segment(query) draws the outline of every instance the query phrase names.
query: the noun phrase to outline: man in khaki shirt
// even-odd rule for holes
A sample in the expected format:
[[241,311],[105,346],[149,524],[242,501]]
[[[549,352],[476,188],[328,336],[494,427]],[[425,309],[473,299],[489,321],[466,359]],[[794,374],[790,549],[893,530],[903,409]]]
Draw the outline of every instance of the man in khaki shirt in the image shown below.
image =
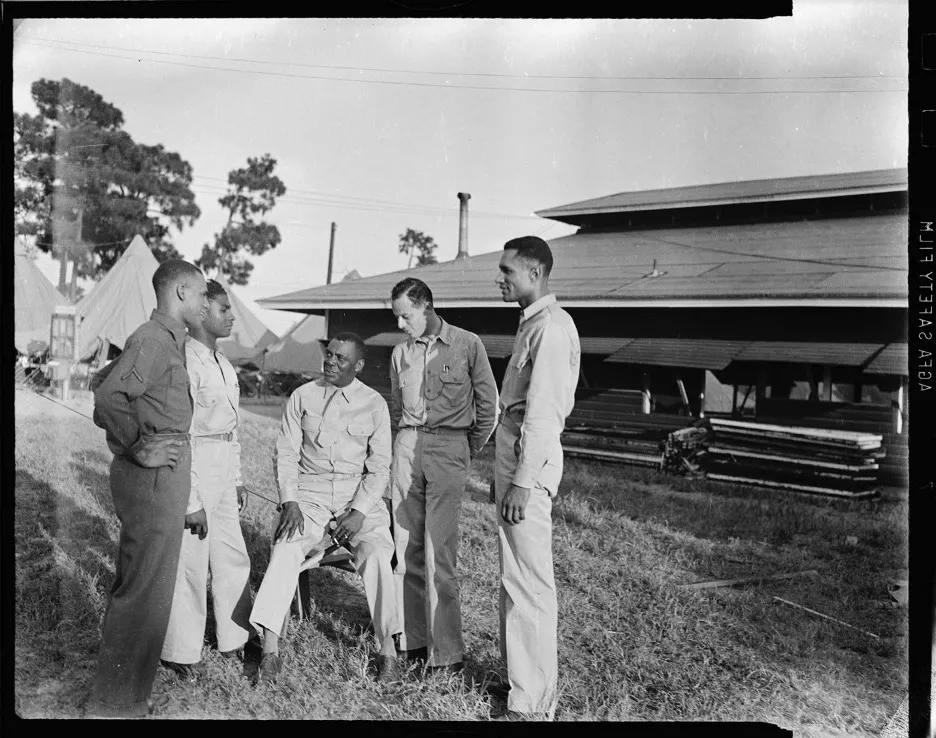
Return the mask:
[[496,281],[505,302],[517,302],[522,309],[520,323],[501,390],[500,417],[496,435],[495,492],[498,515],[498,544],[501,566],[500,615],[501,652],[508,670],[508,713],[501,719],[520,720],[541,717],[552,719],[555,710],[557,679],[557,598],[553,571],[551,509],[562,476],[563,458],[560,436],[572,408],[579,374],[580,346],[576,327],[568,313],[558,306],[547,285],[553,257],[547,243],[538,237],[528,236],[506,242]]
[[399,646],[410,660],[453,671],[461,669],[464,650],[462,632],[457,561],[460,509],[470,463],[488,441],[496,422],[497,388],[484,347],[477,335],[445,323],[434,311],[431,289],[419,279],[409,278],[397,283],[391,293],[393,314],[409,339],[393,349],[390,368],[392,412],[398,423],[391,472],[392,512],[397,563],[395,572],[398,612],[404,624]]
[[277,643],[295,591],[300,570],[306,555],[321,542],[332,524],[331,539],[351,549],[356,569],[362,578],[380,652],[378,659],[378,680],[391,682],[400,678],[393,637],[399,632],[391,561],[393,553],[389,513],[382,499],[389,480],[391,433],[387,404],[380,394],[355,378],[364,367],[365,345],[355,333],[340,333],[333,338],[324,352],[324,377],[298,387],[287,401],[274,454],[274,464],[282,512],[275,531],[270,560],[250,614],[250,623],[263,637],[263,652],[258,677],[261,682],[275,682],[283,666]]

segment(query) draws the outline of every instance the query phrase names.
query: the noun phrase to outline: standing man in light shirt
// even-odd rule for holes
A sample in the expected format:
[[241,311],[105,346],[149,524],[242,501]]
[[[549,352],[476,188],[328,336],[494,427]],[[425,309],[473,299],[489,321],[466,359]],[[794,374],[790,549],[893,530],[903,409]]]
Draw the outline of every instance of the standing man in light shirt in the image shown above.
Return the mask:
[[395,571],[398,611],[404,623],[400,646],[409,660],[428,664],[431,669],[461,670],[464,653],[457,562],[460,509],[471,460],[480,452],[492,433],[496,422],[497,389],[486,351],[477,335],[448,324],[435,313],[431,289],[419,279],[407,278],[395,285],[391,293],[393,314],[409,339],[393,348],[390,367],[392,412],[398,423],[391,472],[391,498],[397,566]]
[[359,335],[339,332],[325,349],[323,378],[304,384],[292,393],[285,408],[274,453],[274,468],[279,490],[281,514],[276,528],[270,560],[250,616],[251,625],[263,635],[263,652],[257,681],[273,684],[282,670],[278,641],[305,556],[320,542],[334,520],[331,539],[353,551],[355,567],[362,578],[380,652],[378,659],[378,680],[388,682],[400,679],[394,637],[399,631],[391,563],[393,552],[389,513],[382,499],[389,481],[391,434],[387,404],[380,394],[355,378],[363,368],[366,349]]
[[210,279],[207,284],[209,308],[205,320],[191,329],[185,345],[189,385],[194,407],[191,431],[192,456],[190,497],[184,525],[192,534],[184,536],[168,629],[161,654],[162,664],[189,680],[202,675],[200,664],[207,614],[207,591],[209,568],[218,648],[224,655],[237,656],[252,634],[248,619],[250,611],[250,561],[240,524],[239,513],[247,506],[248,490],[241,478],[240,449],[237,433],[239,398],[239,386],[234,368],[215,343],[230,335],[234,320],[228,295],[218,282]]
[[506,242],[496,281],[505,302],[517,302],[521,308],[520,323],[501,389],[500,418],[496,435],[495,485],[501,579],[500,598],[500,631],[501,651],[507,667],[508,712],[500,720],[553,719],[557,696],[557,598],[553,571],[551,509],[562,476],[563,458],[560,435],[573,406],[580,365],[580,342],[574,322],[549,291],[548,278],[554,261],[547,242],[531,235]]

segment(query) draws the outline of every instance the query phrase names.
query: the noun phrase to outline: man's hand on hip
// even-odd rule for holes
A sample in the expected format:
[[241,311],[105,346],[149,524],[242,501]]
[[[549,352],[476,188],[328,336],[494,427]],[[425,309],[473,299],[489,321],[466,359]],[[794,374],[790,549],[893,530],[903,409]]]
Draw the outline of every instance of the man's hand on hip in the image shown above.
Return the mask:
[[196,512],[185,515],[185,528],[190,529],[192,534],[197,534],[202,541],[206,536],[208,531],[207,515],[204,507]]
[[335,541],[344,545],[348,543],[360,530],[363,524],[365,517],[363,513],[355,509],[351,509],[336,518],[336,526],[332,536]]
[[530,488],[519,487],[512,484],[503,498],[501,506],[501,515],[504,521],[509,525],[514,525],[519,523],[525,519],[525,508],[529,499],[530,493]]
[[183,452],[183,446],[188,444],[188,440],[180,438],[153,438],[146,441],[132,453],[133,460],[142,467],[151,468],[166,466],[174,469]]
[[238,512],[243,513],[247,507],[249,499],[249,490],[246,485],[240,485],[236,487],[238,507]]
[[297,529],[300,534],[304,533],[304,524],[303,515],[300,509],[298,502],[291,501],[283,503],[279,522],[274,537],[274,543],[278,543],[284,540],[289,540]]

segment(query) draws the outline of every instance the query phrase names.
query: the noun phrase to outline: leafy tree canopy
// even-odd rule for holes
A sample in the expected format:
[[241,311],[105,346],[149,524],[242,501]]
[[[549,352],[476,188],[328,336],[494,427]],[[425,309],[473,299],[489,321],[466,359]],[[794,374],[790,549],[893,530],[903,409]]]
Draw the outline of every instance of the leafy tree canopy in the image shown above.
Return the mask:
[[268,154],[260,158],[248,158],[247,166],[231,171],[228,176],[228,191],[218,201],[228,214],[227,222],[220,233],[216,233],[214,245],[204,244],[201,256],[195,263],[204,270],[224,274],[230,283],[240,285],[247,284],[254,265],[244,256],[245,252],[257,256],[261,255],[281,242],[281,236],[277,227],[257,218],[264,215],[274,207],[277,199],[286,193],[286,187],[274,173],[277,161]]
[[65,79],[59,81],[40,79],[31,86],[32,97],[40,113],[33,115],[14,113],[14,208],[16,233],[35,236],[38,249],[58,255],[63,249],[75,263],[76,276],[97,278],[111,268],[137,233],[145,239],[159,261],[181,257],[170,239],[170,226],[179,230],[194,223],[201,214],[191,190],[192,168],[179,154],[165,150],[164,146],[136,143],[123,128],[123,113],[92,89]]
[[437,247],[433,237],[407,227],[406,233],[400,235],[399,248],[400,253],[409,254],[408,269],[412,266],[413,257],[416,256],[416,266],[420,266],[437,263],[437,259],[434,253]]

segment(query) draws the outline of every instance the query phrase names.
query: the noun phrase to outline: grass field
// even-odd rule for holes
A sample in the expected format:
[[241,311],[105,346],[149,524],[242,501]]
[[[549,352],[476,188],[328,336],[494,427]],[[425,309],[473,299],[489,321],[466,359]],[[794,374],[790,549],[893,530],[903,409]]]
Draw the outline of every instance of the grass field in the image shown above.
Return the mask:
[[[876,736],[902,700],[906,689],[906,609],[892,604],[886,588],[891,574],[906,567],[906,495],[890,494],[871,502],[836,501],[720,485],[592,462],[569,460],[554,512],[554,551],[560,615],[560,693],[556,720],[770,722],[802,736]],[[275,689],[253,687],[240,666],[221,658],[206,635],[206,679],[189,686],[161,668],[154,688],[171,699],[156,717],[453,720],[486,720],[505,706],[478,686],[494,673],[503,673],[497,646],[497,557],[493,507],[486,502],[492,455],[489,447],[475,463],[463,510],[460,562],[466,646],[466,677],[409,675],[401,686],[384,687],[373,680],[375,657],[364,594],[355,575],[331,569],[313,571],[314,612],[308,622],[290,621],[282,643],[287,668]],[[118,530],[107,485],[109,454],[101,431],[80,416],[46,418],[16,414],[16,590],[15,697],[17,714],[26,717],[80,717],[93,677],[100,623],[113,575]],[[241,428],[245,482],[257,492],[274,499],[270,455],[277,425],[274,408],[247,408]],[[252,586],[258,587],[267,561],[273,506],[254,496],[242,522],[252,559]],[[680,584],[810,569],[819,575],[695,591]],[[876,638],[773,601],[777,595],[881,636]]]

